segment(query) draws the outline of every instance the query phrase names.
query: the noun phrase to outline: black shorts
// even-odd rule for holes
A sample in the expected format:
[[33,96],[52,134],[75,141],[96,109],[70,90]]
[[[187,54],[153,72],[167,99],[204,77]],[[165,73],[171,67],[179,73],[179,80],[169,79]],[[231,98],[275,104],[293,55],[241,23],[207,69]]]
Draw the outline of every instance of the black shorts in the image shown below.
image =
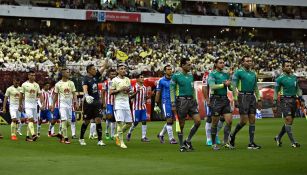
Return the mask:
[[294,97],[281,97],[280,102],[280,106],[281,112],[283,116],[283,117],[290,116],[295,117],[295,114],[297,109],[296,102],[296,98]]
[[227,96],[215,96],[215,95],[210,98],[210,100],[211,112],[212,116],[220,116],[226,114],[232,113],[231,110],[230,102]]
[[239,93],[238,98],[239,107],[239,111],[240,115],[245,115],[256,114],[256,107],[257,109],[256,102],[256,96],[255,98],[254,94],[244,94]]
[[102,106],[101,103],[95,101],[91,104],[86,103],[86,102],[85,100],[83,110],[84,114],[83,117],[86,121],[87,120],[98,118],[102,118],[103,114],[102,110]]
[[176,107],[178,116],[182,119],[186,118],[187,114],[188,115],[191,117],[196,114],[199,114],[198,109],[198,105],[195,99],[191,97],[177,97],[176,100]]

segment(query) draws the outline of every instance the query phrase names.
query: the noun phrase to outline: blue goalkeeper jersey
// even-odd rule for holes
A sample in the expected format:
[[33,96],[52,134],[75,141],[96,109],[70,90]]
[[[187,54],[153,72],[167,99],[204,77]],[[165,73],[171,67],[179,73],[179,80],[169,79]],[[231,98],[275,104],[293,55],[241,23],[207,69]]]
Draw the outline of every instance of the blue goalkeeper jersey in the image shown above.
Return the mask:
[[156,91],[160,91],[161,95],[161,103],[166,104],[171,104],[170,91],[170,87],[171,79],[169,79],[164,76],[165,77],[160,78],[157,83],[156,90]]

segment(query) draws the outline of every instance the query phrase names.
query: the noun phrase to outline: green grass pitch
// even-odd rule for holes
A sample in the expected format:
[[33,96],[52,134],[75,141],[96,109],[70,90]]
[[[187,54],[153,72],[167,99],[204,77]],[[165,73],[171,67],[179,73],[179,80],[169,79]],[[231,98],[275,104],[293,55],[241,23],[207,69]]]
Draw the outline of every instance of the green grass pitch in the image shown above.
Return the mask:
[[[264,147],[260,150],[247,150],[248,138],[248,127],[243,128],[237,135],[235,150],[222,149],[219,151],[214,151],[209,147],[204,145],[205,139],[205,121],[202,121],[202,125],[193,139],[192,142],[196,150],[193,152],[180,153],[178,145],[160,144],[156,136],[165,122],[148,122],[148,136],[151,140],[150,144],[140,142],[141,128],[140,126],[134,131],[131,142],[127,143],[128,149],[124,150],[116,146],[114,141],[104,141],[108,145],[104,147],[97,147],[97,140],[89,140],[88,135],[89,131],[86,132],[86,138],[87,146],[80,147],[78,140],[72,140],[72,144],[68,145],[59,143],[56,138],[47,138],[47,125],[43,125],[41,135],[37,142],[28,143],[24,140],[25,136],[19,137],[19,141],[11,141],[9,138],[10,126],[0,126],[0,132],[4,135],[4,139],[0,140],[0,175],[23,175],[27,174],[38,175],[48,175],[67,174],[76,175],[80,174],[84,175],[99,174],[118,174],[147,175],[151,174],[160,175],[166,174],[173,175],[199,175],[203,174],[210,175],[224,175],[228,174],[243,175],[262,175],[266,174],[271,175],[307,175],[307,121],[304,119],[295,119],[293,130],[295,137],[301,145],[301,148],[292,148],[286,134],[283,139],[283,147],[278,148],[272,138],[279,132],[282,125],[282,119],[263,119],[256,122],[256,133],[255,137],[256,143]],[[188,131],[192,124],[192,121],[187,121],[185,131],[186,138]],[[77,134],[79,134],[80,128],[80,123],[77,124]],[[234,118],[233,128],[239,120]],[[23,126],[23,134],[27,128]],[[219,132],[220,137],[223,137],[223,133]],[[105,124],[102,125],[104,130]],[[168,141],[167,134],[166,141]]]

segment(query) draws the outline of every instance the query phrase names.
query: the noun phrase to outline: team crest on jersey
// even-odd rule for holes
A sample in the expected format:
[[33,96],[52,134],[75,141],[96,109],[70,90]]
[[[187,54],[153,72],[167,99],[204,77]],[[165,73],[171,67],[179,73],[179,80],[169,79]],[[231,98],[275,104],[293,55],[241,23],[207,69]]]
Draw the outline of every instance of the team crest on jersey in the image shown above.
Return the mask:
[[66,89],[65,87],[64,92],[66,94],[70,93],[70,91],[67,87]]
[[16,98],[20,97],[19,96],[19,93],[17,93],[13,96]]
[[31,94],[35,94],[36,91],[33,89],[32,89],[28,92]]

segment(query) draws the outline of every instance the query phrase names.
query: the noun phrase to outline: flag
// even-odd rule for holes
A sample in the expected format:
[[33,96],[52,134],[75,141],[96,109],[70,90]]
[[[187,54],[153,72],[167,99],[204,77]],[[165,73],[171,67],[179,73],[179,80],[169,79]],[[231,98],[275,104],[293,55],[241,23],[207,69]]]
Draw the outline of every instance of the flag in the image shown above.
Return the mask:
[[117,50],[116,53],[116,58],[119,60],[123,61],[123,62],[127,60],[128,59],[128,55],[125,53],[119,50]]

